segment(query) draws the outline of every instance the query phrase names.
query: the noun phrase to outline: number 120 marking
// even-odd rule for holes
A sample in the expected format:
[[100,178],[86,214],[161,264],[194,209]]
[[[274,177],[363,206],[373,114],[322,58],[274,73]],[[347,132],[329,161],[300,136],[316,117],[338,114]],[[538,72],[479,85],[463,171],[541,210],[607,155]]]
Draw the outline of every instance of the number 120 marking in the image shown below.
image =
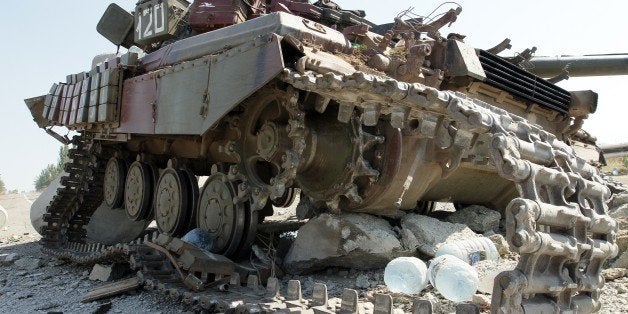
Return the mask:
[[164,9],[163,3],[158,3],[144,9],[137,15],[136,28],[135,30],[136,34],[136,40],[148,39],[153,36],[160,35],[165,31],[166,19],[166,15]]

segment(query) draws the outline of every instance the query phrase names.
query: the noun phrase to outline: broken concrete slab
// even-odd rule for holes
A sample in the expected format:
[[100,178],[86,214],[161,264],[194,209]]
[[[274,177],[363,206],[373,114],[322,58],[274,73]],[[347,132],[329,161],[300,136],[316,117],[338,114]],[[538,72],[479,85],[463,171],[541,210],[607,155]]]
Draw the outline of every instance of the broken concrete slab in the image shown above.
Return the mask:
[[499,226],[499,222],[501,218],[501,214],[495,211],[480,205],[471,205],[458,210],[445,218],[446,221],[453,223],[465,224],[472,230],[479,233],[484,233],[490,231],[496,231]]
[[410,254],[397,238],[389,223],[381,218],[364,214],[349,214],[335,215],[326,213],[312,219],[299,229],[296,239],[284,259],[284,269],[290,273],[302,273],[332,267],[363,269],[383,268],[390,260],[396,257]]
[[41,260],[41,259],[29,257],[24,257],[26,258],[21,258],[17,260],[14,262],[15,266],[19,268],[20,269],[29,270],[33,270],[39,268],[44,265],[44,261]]
[[100,281],[105,282],[118,279],[122,277],[127,268],[124,265],[120,264],[105,265],[99,264],[95,264],[90,272],[89,279],[93,281]]
[[517,261],[511,260],[500,260],[498,261],[488,260],[477,262],[473,267],[477,270],[479,282],[478,287],[478,291],[487,294],[491,294],[493,291],[494,280],[497,275],[502,272],[512,270],[517,266]]
[[[479,236],[466,226],[467,225],[444,222],[434,218],[416,214],[408,214],[401,219],[401,224],[402,230],[407,230],[411,233],[402,232],[402,242],[406,248],[417,249],[422,253],[432,257],[434,256],[439,247],[446,243],[465,240]],[[413,236],[408,237],[409,233]]]

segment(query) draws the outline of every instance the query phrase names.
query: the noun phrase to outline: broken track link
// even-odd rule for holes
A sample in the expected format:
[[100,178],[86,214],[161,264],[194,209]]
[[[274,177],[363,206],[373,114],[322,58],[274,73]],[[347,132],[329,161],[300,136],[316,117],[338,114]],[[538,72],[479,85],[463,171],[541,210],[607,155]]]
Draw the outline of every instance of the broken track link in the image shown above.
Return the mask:
[[442,91],[416,83],[411,84],[358,72],[351,75],[319,74],[311,72],[299,73],[286,68],[280,79],[300,89],[319,94],[340,104],[338,121],[348,121],[356,108],[360,111],[362,122],[368,125],[377,122],[381,114],[389,114],[392,127],[404,128],[413,120],[418,121],[417,133],[426,138],[434,138],[443,127],[451,135],[450,148],[459,152],[457,160],[449,160],[453,167],[442,167],[445,173],[456,168],[464,151],[470,149],[479,136],[489,137],[491,144],[488,151],[493,165],[501,176],[515,184],[521,196],[510,202],[506,210],[508,243],[522,256],[515,270],[502,273],[496,280],[492,303],[492,313],[554,312],[573,310],[583,313],[595,312],[600,309],[599,294],[604,282],[600,274],[603,263],[618,253],[615,241],[618,225],[608,214],[607,203],[610,193],[597,169],[576,156],[573,149],[550,133],[520,117],[481,101],[456,92]]

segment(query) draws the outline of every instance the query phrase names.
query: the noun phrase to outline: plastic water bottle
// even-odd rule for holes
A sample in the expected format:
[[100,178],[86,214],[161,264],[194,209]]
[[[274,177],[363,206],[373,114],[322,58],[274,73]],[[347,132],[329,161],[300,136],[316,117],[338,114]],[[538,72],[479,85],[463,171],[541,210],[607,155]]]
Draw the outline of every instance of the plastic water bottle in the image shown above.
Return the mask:
[[435,287],[442,296],[449,300],[456,302],[470,301],[477,290],[479,282],[477,271],[470,265],[453,255],[442,255],[433,259],[430,263],[428,271],[428,278],[433,287]]
[[213,244],[212,238],[208,232],[199,228],[197,228],[190,231],[180,239],[186,242],[194,245],[197,247],[207,251],[207,252],[211,252]]
[[498,260],[500,255],[494,244],[489,238],[483,237],[479,237],[466,240],[449,243],[442,246],[438,249],[435,255],[438,256],[449,254],[455,256],[471,265],[473,265],[482,260]]
[[390,291],[394,293],[415,294],[419,294],[426,286],[428,281],[427,276],[427,268],[425,263],[420,259],[413,257],[399,257],[388,263],[384,272],[384,281]]

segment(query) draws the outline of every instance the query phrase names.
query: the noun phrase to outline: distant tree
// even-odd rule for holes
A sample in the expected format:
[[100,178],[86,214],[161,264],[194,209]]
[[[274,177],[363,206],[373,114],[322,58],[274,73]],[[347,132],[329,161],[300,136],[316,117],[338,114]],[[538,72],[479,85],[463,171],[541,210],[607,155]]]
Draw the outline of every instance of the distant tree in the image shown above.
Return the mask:
[[41,190],[49,186],[52,181],[59,176],[59,174],[63,172],[64,166],[69,160],[68,153],[68,146],[62,146],[59,150],[58,160],[56,164],[50,164],[40,172],[34,182],[35,188],[37,190]]
[[5,184],[1,178],[0,176],[0,194],[4,194],[6,193],[6,189]]

